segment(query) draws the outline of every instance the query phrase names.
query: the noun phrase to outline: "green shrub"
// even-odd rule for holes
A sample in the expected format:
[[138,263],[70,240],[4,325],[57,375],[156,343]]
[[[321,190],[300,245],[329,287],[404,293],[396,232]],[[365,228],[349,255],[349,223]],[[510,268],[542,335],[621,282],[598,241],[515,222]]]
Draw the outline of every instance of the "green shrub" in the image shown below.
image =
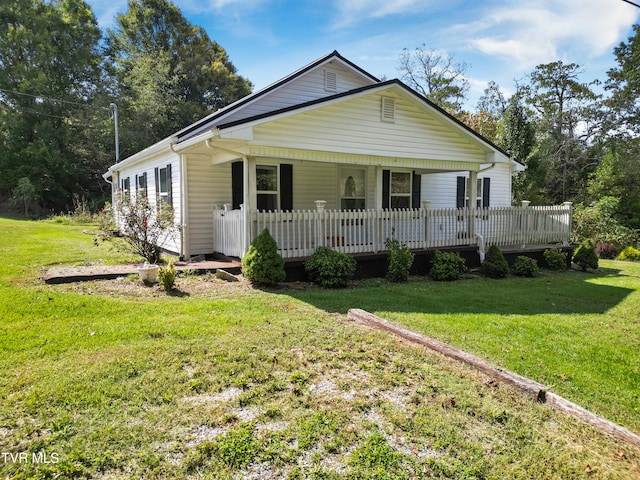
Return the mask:
[[631,246],[628,246],[620,252],[617,258],[618,260],[629,261],[640,261],[640,250],[637,249]]
[[450,281],[457,280],[462,272],[466,271],[466,261],[456,252],[445,252],[437,251],[435,252],[430,275],[435,281]]
[[491,245],[487,251],[485,257],[485,259],[482,264],[482,268],[485,275],[492,278],[504,278],[510,273],[509,265],[499,247],[495,245]]
[[345,287],[349,280],[353,278],[356,268],[356,261],[349,255],[334,250],[328,247],[323,246],[317,248],[305,263],[305,270],[310,281],[326,288],[338,288]]
[[407,282],[409,274],[415,256],[405,244],[401,243],[397,239],[392,237],[385,240],[385,245],[389,252],[387,279],[391,282]]
[[567,253],[558,248],[548,249],[544,251],[543,255],[545,259],[547,266],[550,270],[562,271],[566,270],[567,266],[566,261],[567,257]]
[[573,258],[573,262],[579,266],[580,266],[581,270],[585,271],[589,268],[594,269],[598,268],[598,260],[593,243],[590,241],[586,241],[576,249]]
[[175,283],[176,274],[176,270],[172,260],[169,261],[166,267],[159,267],[158,277],[160,282],[163,286],[165,291],[169,292],[172,290]]
[[535,277],[537,274],[539,269],[538,268],[537,261],[533,258],[525,256],[518,256],[513,266],[513,270],[514,274],[518,276],[529,277]]
[[277,250],[277,244],[270,234],[268,229],[265,228],[262,233],[255,238],[251,244],[247,252],[242,259],[242,272],[245,277],[253,283],[268,285],[274,285],[284,280],[286,275],[284,265],[284,260]]

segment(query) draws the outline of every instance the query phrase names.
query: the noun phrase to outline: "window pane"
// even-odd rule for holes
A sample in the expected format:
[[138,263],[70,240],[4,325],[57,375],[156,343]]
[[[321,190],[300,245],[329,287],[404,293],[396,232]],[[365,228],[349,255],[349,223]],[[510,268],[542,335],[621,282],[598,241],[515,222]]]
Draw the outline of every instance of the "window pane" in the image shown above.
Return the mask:
[[257,194],[257,206],[258,210],[263,211],[263,210],[268,211],[273,211],[277,210],[277,194]]
[[275,192],[278,190],[277,185],[277,166],[256,166],[256,187],[258,191],[270,191]]
[[411,174],[407,173],[391,172],[391,194],[411,194]]
[[159,189],[160,193],[168,193],[167,176],[167,168],[161,168],[159,171],[159,178],[160,182]]
[[391,199],[391,208],[394,209],[403,209],[410,208],[410,204],[411,198],[408,196],[392,196]]

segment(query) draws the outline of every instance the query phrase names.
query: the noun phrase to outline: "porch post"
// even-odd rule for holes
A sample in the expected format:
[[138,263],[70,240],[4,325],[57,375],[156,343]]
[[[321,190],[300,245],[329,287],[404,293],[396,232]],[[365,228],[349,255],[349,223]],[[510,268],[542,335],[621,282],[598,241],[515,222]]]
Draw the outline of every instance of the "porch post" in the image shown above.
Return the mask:
[[243,227],[244,232],[243,237],[243,242],[242,246],[243,254],[247,252],[252,239],[251,238],[251,213],[256,207],[256,161],[254,157],[243,156],[243,182],[244,188],[243,209]]
[[382,208],[383,200],[382,196],[383,188],[383,166],[376,166],[376,171],[375,169],[376,174],[375,203],[374,209],[378,210]]
[[469,241],[476,241],[475,230],[475,214],[471,212],[475,212],[477,208],[477,198],[478,194],[477,187],[477,179],[478,175],[476,170],[469,170],[468,187],[469,200],[468,209],[469,214],[468,221],[468,237]]
[[563,202],[563,206],[569,211],[567,211],[568,219],[567,224],[566,235],[564,239],[563,240],[563,246],[568,246],[571,235],[572,229],[572,208],[573,202],[567,201],[568,202]]

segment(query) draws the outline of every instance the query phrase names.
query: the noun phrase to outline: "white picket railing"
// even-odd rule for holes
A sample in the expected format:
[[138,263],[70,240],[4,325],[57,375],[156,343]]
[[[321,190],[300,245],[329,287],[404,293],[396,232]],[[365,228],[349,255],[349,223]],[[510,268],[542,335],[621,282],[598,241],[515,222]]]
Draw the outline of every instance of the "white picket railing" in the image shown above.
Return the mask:
[[[328,246],[344,253],[364,253],[385,251],[385,240],[393,235],[412,249],[418,249],[470,245],[477,245],[479,236],[485,246],[495,244],[500,246],[560,243],[568,244],[571,227],[571,205],[540,207],[504,207],[480,209],[470,208],[456,209],[384,210],[341,211],[337,210],[279,211],[267,212],[235,210],[231,211],[215,210],[213,214],[214,220],[214,251],[230,256],[241,257],[250,241],[267,228],[277,243],[281,255],[285,258],[305,257],[311,255],[318,246]],[[245,241],[245,216],[249,231]]]

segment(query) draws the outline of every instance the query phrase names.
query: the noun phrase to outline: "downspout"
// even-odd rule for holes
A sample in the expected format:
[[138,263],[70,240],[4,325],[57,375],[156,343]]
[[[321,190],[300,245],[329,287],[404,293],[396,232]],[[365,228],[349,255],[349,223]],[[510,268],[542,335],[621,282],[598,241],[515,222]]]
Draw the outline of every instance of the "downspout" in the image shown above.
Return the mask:
[[180,258],[186,260],[189,255],[189,250],[186,246],[189,240],[188,225],[185,221],[187,217],[188,201],[187,189],[186,164],[182,154],[181,154],[174,149],[176,143],[171,143],[169,144],[171,151],[177,154],[179,160],[180,184],[181,185],[180,192],[180,207],[181,221],[179,226],[180,234]]
[[476,173],[482,173],[489,170],[494,168],[497,162],[492,162],[490,166],[484,168],[477,171]]
[[211,150],[216,150],[236,156],[242,159],[243,163],[243,190],[244,194],[242,210],[243,212],[243,227],[242,249],[243,255],[248,251],[248,247],[250,243],[249,214],[250,216],[249,201],[249,161],[247,155],[241,152],[234,151],[217,145],[213,145],[211,141],[214,137],[219,137],[219,132],[214,132],[213,136],[206,139],[205,142],[206,146]]

